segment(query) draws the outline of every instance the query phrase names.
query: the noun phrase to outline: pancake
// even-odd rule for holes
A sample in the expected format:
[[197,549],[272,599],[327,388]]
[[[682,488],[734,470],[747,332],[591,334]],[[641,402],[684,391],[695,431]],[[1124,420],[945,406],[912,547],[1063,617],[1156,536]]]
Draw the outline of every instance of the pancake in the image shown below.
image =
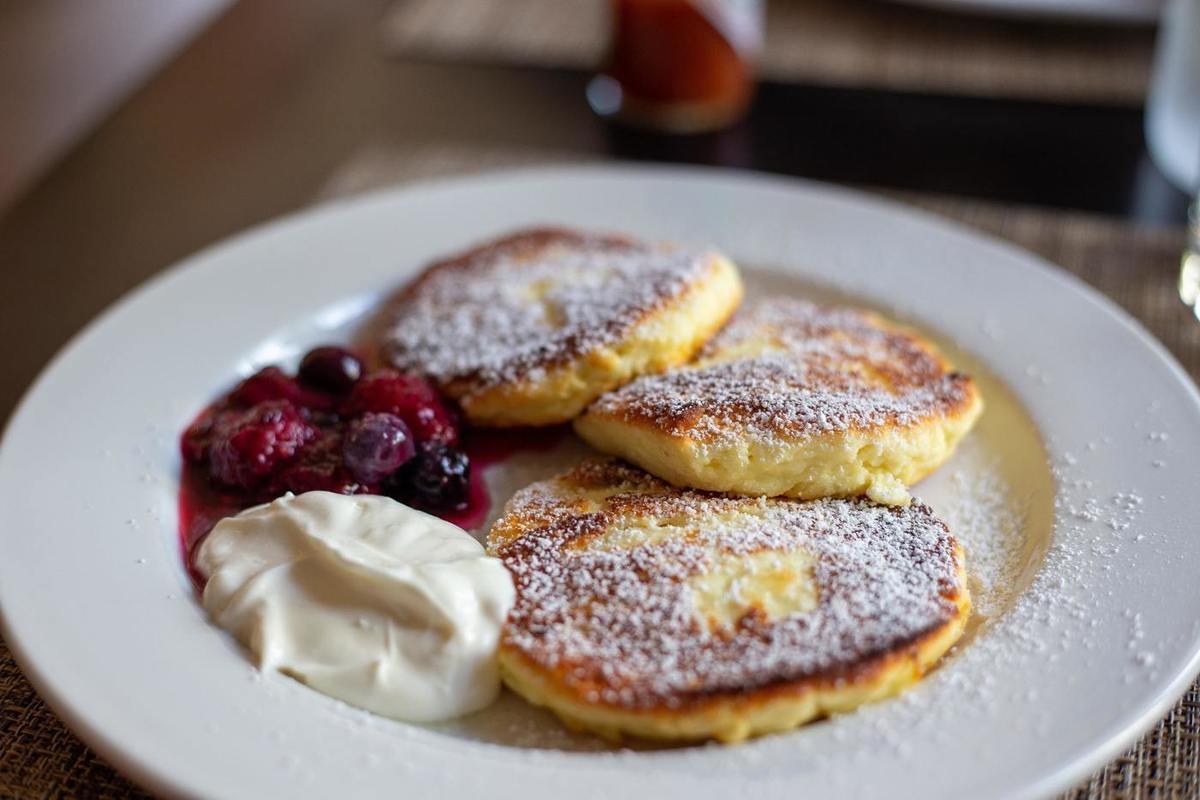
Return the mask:
[[425,375],[459,403],[468,421],[481,426],[549,425],[570,421],[600,395],[644,373],[657,372],[685,362],[725,322],[741,301],[742,287],[735,264],[715,251],[642,243],[624,237],[558,229],[533,229],[516,233],[429,266],[393,303],[382,345],[383,358],[399,369]]
[[959,638],[970,609],[961,548],[926,505],[882,506],[863,499],[800,500],[738,497],[678,489],[616,460],[591,460],[554,479],[533,485],[515,495],[489,534],[488,547],[512,572],[518,595],[502,635],[498,659],[505,684],[532,703],[549,708],[571,727],[614,739],[631,737],[678,741],[716,739],[729,742],[788,728],[895,694],[919,679]]
[[884,504],[908,503],[908,487],[940,465],[975,422],[983,405],[972,379],[954,371],[926,340],[867,311],[814,305],[797,299],[770,300],[742,312],[701,350],[694,362],[661,375],[645,376],[597,400],[575,423],[576,432],[596,448],[623,458],[676,485],[715,491],[803,498],[865,495]]

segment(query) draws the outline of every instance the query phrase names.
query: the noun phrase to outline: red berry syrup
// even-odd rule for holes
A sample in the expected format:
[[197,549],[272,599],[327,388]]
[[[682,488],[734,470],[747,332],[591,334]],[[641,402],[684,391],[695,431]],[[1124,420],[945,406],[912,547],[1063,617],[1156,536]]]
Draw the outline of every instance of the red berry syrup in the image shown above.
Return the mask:
[[[544,452],[553,448],[570,432],[566,425],[544,428],[496,429],[465,428],[461,433],[462,445],[470,460],[471,468],[467,502],[462,508],[436,514],[468,531],[479,528],[487,518],[491,506],[486,484],[485,471],[523,452]],[[206,469],[185,458],[182,465],[178,506],[179,538],[182,556],[198,593],[203,587],[203,579],[195,570],[194,557],[200,541],[222,519],[235,514],[262,501],[261,497],[251,498],[233,491],[226,491],[214,485]]]

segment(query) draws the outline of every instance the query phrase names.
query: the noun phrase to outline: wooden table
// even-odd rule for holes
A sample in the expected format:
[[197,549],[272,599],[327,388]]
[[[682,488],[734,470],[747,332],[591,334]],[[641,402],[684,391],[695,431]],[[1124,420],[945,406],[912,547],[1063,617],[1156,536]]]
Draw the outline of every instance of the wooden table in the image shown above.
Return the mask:
[[[1181,224],[1187,199],[1161,178],[1144,151],[1138,106],[1072,105],[767,82],[747,122],[725,134],[680,139],[612,128],[590,115],[582,96],[587,74],[579,69],[475,66],[389,58],[379,46],[379,22],[390,0],[332,3],[325,0],[244,0],[223,16],[179,57],[112,115],[0,220],[0,343],[0,419],[6,419],[25,388],[58,348],[115,299],[176,260],[240,229],[312,203],[339,169],[364,150],[401,150],[439,144],[536,149],[594,157],[664,160],[746,167],[908,193],[916,192],[1064,210],[1151,229]],[[70,780],[36,791],[51,797],[91,792]],[[15,767],[0,760],[0,788]]]

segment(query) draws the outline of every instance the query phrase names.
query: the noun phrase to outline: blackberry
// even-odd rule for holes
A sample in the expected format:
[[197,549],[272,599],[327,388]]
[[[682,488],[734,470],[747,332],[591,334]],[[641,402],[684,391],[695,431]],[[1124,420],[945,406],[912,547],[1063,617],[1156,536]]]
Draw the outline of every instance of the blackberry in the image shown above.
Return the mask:
[[385,484],[385,491],[396,499],[430,512],[445,512],[462,510],[468,504],[470,484],[470,464],[467,455],[459,449],[437,442],[429,442],[421,447],[414,458],[391,476]]

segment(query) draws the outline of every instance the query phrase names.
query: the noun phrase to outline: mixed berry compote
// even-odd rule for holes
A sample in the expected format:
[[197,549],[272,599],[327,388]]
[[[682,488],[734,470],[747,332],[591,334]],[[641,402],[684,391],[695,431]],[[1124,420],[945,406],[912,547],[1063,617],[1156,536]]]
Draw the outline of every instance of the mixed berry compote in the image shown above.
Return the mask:
[[183,467],[180,501],[180,534],[189,565],[197,542],[222,518],[285,494],[321,490],[347,494],[382,494],[470,529],[485,518],[489,501],[478,468],[503,459],[509,453],[548,438],[516,433],[485,434],[461,428],[457,411],[425,379],[388,368],[368,370],[362,358],[346,348],[322,345],[306,353],[294,375],[271,365],[245,379],[203,411],[181,436]]

